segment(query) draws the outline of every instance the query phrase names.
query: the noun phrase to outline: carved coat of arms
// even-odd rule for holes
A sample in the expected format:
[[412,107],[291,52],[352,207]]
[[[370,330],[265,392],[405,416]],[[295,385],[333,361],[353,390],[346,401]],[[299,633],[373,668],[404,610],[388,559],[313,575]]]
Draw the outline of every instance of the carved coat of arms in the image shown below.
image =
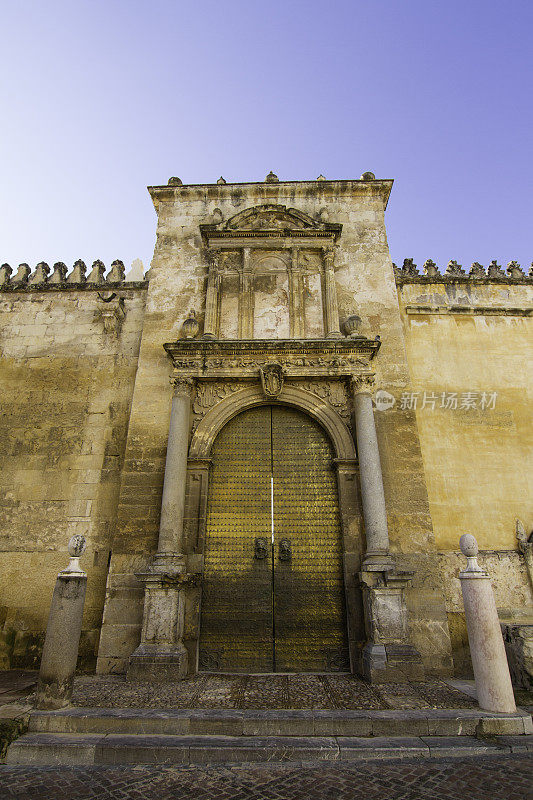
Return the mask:
[[265,395],[271,398],[277,398],[280,394],[283,388],[284,378],[283,369],[281,365],[276,363],[272,363],[260,368],[260,373],[262,388]]

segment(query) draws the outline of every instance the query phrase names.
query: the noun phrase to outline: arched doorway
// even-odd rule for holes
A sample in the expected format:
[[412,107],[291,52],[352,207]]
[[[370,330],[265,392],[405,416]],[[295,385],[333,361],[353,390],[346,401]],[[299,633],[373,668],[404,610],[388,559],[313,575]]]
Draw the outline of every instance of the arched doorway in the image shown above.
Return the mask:
[[347,642],[341,537],[336,477],[332,467],[333,448],[321,425],[299,410],[279,405],[252,408],[231,419],[218,434],[212,449],[212,467],[209,490],[202,597],[199,669],[235,672],[313,672],[349,669]]

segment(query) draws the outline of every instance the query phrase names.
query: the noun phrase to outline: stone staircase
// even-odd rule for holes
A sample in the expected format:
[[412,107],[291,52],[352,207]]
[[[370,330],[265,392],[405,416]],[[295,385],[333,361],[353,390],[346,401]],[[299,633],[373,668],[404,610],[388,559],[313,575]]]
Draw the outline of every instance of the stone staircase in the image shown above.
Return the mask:
[[459,757],[533,751],[533,729],[531,715],[521,710],[511,715],[484,712],[478,709],[373,710],[333,710],[177,709],[136,709],[72,707],[56,712],[34,711],[30,717],[28,733],[11,744],[7,756],[7,764],[61,765],[116,764],[177,764],[267,761],[343,761],[422,757]]

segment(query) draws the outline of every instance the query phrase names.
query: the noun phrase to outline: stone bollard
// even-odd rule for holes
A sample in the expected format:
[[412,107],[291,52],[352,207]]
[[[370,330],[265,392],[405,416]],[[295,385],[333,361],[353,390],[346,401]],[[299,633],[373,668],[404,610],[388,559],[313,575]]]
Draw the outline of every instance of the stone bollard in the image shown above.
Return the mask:
[[37,687],[36,707],[40,709],[59,709],[69,704],[72,694],[74,677],[77,661],[87,580],[87,574],[80,569],[79,558],[86,550],[85,537],[76,534],[69,540],[68,549],[70,559],[68,567],[58,574],[50,608]]
[[481,708],[492,712],[511,713],[517,712],[500,624],[491,583],[489,576],[477,563],[478,545],[474,535],[464,534],[460,539],[460,549],[467,558],[467,568],[459,574],[463,598],[468,636],[475,681],[478,704]]

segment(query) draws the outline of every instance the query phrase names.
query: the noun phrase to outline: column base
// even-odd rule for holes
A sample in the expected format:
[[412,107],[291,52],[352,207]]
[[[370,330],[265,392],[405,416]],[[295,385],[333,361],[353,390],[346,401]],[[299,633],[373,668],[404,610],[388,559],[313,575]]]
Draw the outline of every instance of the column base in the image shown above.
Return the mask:
[[359,573],[359,583],[362,589],[365,615],[365,622],[368,640],[361,653],[359,667],[361,673],[368,681],[376,683],[422,681],[425,677],[421,656],[411,642],[405,593],[412,577],[412,573],[389,570],[380,571],[374,566]]
[[126,676],[127,680],[138,682],[144,681],[159,682],[173,682],[181,680],[188,674],[188,655],[184,645],[177,645],[164,649],[153,645],[141,644],[131,656]]
[[368,643],[363,649],[361,656],[360,672],[370,683],[397,683],[417,681],[422,681],[426,678],[420,654],[411,644],[382,644]]

